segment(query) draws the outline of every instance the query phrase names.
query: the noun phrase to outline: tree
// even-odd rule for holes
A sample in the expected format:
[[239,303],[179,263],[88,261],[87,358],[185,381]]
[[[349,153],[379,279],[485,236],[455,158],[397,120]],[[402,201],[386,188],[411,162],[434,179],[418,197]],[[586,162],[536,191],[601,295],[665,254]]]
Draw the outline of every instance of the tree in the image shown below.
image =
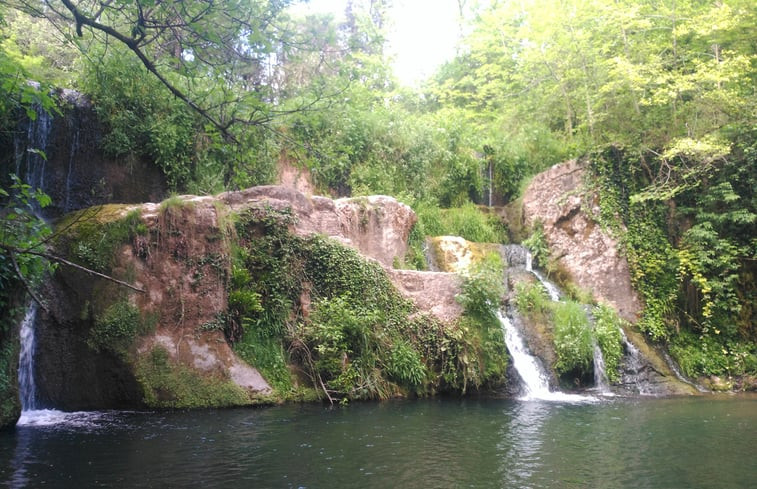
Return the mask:
[[180,1],[141,0],[136,2],[121,0],[103,2],[92,0],[68,0],[50,1],[12,0],[10,5],[31,15],[45,18],[83,50],[83,40],[95,39],[102,45],[121,44],[174,95],[200,114],[227,138],[235,139],[232,129],[235,125],[259,125],[270,121],[276,114],[270,103],[274,98],[269,83],[269,67],[274,61],[275,45],[290,43],[288,33],[279,31],[278,21],[284,8],[290,4],[291,0],[224,1],[203,0],[190,2]]

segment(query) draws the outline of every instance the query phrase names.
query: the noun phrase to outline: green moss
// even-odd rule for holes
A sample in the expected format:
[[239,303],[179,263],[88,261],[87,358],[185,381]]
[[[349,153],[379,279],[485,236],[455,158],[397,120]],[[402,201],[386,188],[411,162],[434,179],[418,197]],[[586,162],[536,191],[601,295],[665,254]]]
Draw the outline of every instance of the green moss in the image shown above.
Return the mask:
[[149,353],[138,360],[136,366],[136,375],[144,391],[144,401],[147,406],[159,408],[198,408],[239,406],[252,404],[253,401],[248,393],[228,379],[200,375],[196,370],[174,363],[166,350],[161,347],[155,347]]
[[129,207],[121,205],[103,205],[68,214],[57,226],[58,236],[57,247],[66,255],[82,265],[102,273],[110,273],[117,255],[116,250],[125,243],[129,243],[135,236],[146,234],[147,230],[141,219],[139,210],[128,211]]
[[154,325],[154,318],[143,319],[139,309],[125,298],[108,306],[103,313],[95,317],[94,326],[90,329],[87,341],[88,346],[95,350],[108,350],[122,355],[126,353],[138,335],[143,334],[152,329]]

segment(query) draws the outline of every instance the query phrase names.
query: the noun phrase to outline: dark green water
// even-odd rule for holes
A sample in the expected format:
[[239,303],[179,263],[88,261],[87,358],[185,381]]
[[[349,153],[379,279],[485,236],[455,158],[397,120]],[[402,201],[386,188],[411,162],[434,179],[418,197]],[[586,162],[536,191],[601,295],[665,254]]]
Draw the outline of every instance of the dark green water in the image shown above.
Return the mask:
[[701,398],[620,400],[591,404],[567,404],[497,400],[437,400],[360,404],[331,409],[321,406],[288,406],[256,409],[159,413],[106,413],[68,424],[17,427],[14,432],[0,434],[0,478],[8,487],[116,487],[371,488],[749,488],[757,487],[757,399],[718,400]]

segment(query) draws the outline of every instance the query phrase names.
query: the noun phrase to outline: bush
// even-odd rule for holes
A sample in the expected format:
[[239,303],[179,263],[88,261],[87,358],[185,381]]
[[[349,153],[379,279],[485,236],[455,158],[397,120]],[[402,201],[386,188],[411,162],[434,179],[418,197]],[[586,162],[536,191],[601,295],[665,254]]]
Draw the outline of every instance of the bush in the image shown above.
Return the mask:
[[688,332],[682,332],[673,338],[669,346],[671,354],[680,366],[684,374],[690,377],[708,376],[712,375],[724,376],[757,375],[757,349],[753,343],[730,340],[724,337],[712,335],[698,335]]
[[544,236],[543,225],[540,221],[537,221],[531,234],[528,238],[524,240],[522,244],[529,249],[532,255],[533,264],[542,268],[546,267],[548,263],[549,251],[545,235]]
[[537,314],[542,314],[547,313],[552,302],[548,296],[546,291],[540,283],[534,282],[530,283],[522,282],[517,282],[516,287],[515,303],[519,312],[524,315]]
[[458,208],[442,209],[433,204],[427,203],[419,203],[413,208],[418,216],[418,225],[425,236],[458,236],[470,241],[484,243],[506,243],[508,240],[506,227],[497,216],[485,214],[473,203],[469,202]]
[[95,318],[94,327],[90,330],[87,342],[88,346],[97,351],[106,350],[123,354],[131,346],[138,334],[144,333],[147,328],[141,317],[139,309],[126,300],[122,300],[111,305],[100,315]]
[[488,260],[476,264],[464,280],[461,293],[457,298],[463,307],[466,315],[488,322],[496,319],[496,312],[499,308],[505,292],[504,283],[503,264],[499,255],[490,254]]
[[555,349],[557,356],[555,367],[558,373],[563,374],[571,372],[582,375],[591,371],[593,360],[593,341],[591,329],[586,313],[581,304],[574,302],[562,302],[554,304],[553,308]]
[[604,304],[601,304],[593,308],[592,312],[594,319],[594,334],[596,341],[600,348],[605,364],[608,379],[611,383],[615,383],[619,382],[620,378],[619,368],[623,353],[622,335],[621,334],[622,320],[612,308]]

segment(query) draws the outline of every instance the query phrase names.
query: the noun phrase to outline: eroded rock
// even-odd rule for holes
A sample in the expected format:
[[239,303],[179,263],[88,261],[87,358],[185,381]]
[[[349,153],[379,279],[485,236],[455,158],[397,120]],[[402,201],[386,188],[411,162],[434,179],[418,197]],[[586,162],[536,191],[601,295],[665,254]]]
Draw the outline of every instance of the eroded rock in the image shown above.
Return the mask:
[[[137,364],[158,350],[166,352],[154,358],[164,358],[203,377],[232,382],[255,397],[272,393],[271,387],[257,370],[240,359],[223,336],[221,316],[227,312],[227,282],[231,265],[226,216],[231,211],[239,212],[252,207],[290,210],[296,219],[289,231],[301,236],[324,235],[340,241],[381,264],[402,293],[414,301],[421,312],[430,312],[444,321],[453,321],[463,312],[454,298],[460,291],[459,278],[453,274],[391,270],[393,262],[403,258],[407,248],[407,238],[416,218],[410,207],[386,196],[333,200],[322,197],[308,197],[288,186],[267,186],[222,194],[216,197],[181,196],[161,204],[150,203],[133,206],[112,206],[98,217],[104,222],[115,221],[137,210],[145,230],[130,243],[121,244],[115,252],[113,275],[123,277],[145,293],[126,293],[115,284],[90,277],[74,270],[66,270],[57,274],[49,294],[57,298],[53,313],[44,320],[42,354],[46,358],[41,367],[48,386],[44,396],[50,404],[71,409],[140,406],[142,402],[137,374],[125,356],[106,351],[93,352],[87,342],[98,315],[115,302],[126,300],[152,322],[150,332],[140,334],[136,346]],[[57,351],[62,343],[71,353]],[[304,300],[298,307],[309,307]]]
[[527,225],[532,226],[539,220],[543,225],[544,232],[552,256],[569,275],[573,282],[582,289],[592,291],[597,299],[610,303],[625,320],[636,322],[642,307],[637,294],[632,286],[627,260],[620,254],[618,243],[590,216],[598,215],[597,196],[586,196],[583,184],[585,176],[585,166],[575,160],[557,165],[533,178],[525,192],[523,199],[523,217]]

